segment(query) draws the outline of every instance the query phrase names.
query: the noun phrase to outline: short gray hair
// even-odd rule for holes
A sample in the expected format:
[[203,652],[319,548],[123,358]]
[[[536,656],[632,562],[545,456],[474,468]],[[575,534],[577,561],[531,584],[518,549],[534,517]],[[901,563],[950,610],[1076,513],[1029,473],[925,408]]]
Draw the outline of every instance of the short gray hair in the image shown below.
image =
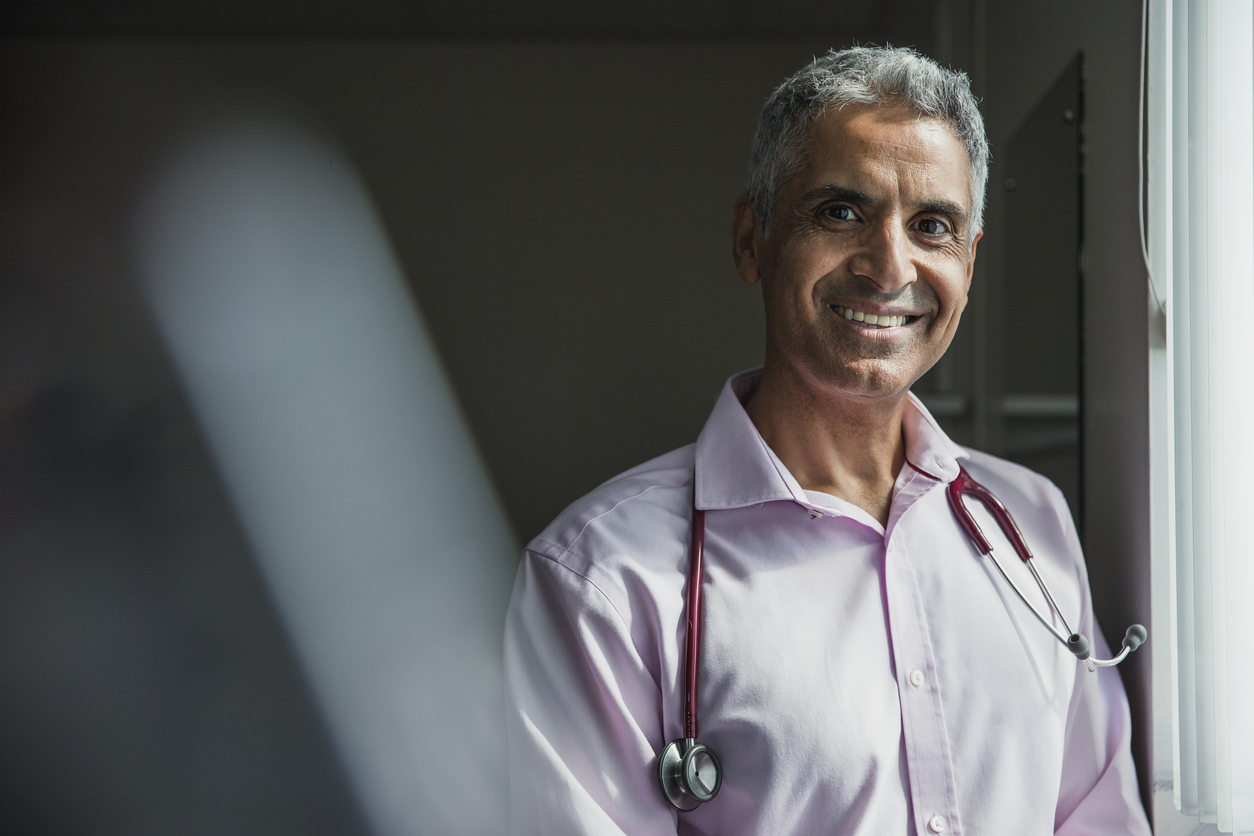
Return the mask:
[[972,209],[969,237],[982,228],[989,157],[989,148],[983,122],[966,73],[942,68],[937,63],[909,48],[855,47],[826,53],[781,84],[764,103],[754,137],[746,189],[752,206],[762,220],[764,237],[778,196],[785,182],[802,168],[806,130],[827,110],[853,104],[908,107],[923,117],[938,118],[948,123],[967,150],[971,169],[970,186]]

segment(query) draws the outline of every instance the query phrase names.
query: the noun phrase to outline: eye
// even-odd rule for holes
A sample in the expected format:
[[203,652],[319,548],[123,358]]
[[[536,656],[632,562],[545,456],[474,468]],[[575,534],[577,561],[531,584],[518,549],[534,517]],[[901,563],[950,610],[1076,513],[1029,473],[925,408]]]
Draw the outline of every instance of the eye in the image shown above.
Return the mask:
[[949,232],[948,226],[943,222],[935,218],[925,218],[918,222],[918,230],[926,235],[941,235]]
[[843,221],[854,220],[856,216],[852,207],[845,205],[835,205],[826,207],[822,210],[822,214],[833,220]]

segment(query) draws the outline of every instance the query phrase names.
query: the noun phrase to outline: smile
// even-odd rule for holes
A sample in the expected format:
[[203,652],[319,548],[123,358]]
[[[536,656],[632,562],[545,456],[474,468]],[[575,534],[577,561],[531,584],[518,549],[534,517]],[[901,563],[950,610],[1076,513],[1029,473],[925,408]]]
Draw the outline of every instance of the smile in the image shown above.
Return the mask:
[[830,307],[837,315],[863,324],[867,326],[873,326],[879,328],[890,328],[903,325],[916,317],[908,315],[883,315],[869,314],[839,305],[831,305]]

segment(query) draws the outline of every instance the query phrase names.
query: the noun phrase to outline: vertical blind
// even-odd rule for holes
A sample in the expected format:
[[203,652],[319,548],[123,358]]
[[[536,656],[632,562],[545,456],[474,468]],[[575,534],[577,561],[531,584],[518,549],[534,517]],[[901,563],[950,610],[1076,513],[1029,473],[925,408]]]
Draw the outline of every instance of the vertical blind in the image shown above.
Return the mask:
[[1155,620],[1161,645],[1156,655],[1156,760],[1170,756],[1170,772],[1156,763],[1156,784],[1169,774],[1177,808],[1229,833],[1254,834],[1254,482],[1254,17],[1250,0],[1148,0],[1148,45],[1146,255],[1152,280],[1151,411]]

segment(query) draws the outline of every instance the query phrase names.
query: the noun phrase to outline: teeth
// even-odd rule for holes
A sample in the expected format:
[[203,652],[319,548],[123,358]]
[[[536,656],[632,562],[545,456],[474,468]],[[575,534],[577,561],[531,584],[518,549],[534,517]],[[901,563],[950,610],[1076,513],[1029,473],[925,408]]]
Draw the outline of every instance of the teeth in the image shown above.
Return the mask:
[[868,314],[841,306],[832,306],[833,311],[839,316],[852,320],[880,327],[894,327],[904,325],[909,317],[902,315],[882,315]]

